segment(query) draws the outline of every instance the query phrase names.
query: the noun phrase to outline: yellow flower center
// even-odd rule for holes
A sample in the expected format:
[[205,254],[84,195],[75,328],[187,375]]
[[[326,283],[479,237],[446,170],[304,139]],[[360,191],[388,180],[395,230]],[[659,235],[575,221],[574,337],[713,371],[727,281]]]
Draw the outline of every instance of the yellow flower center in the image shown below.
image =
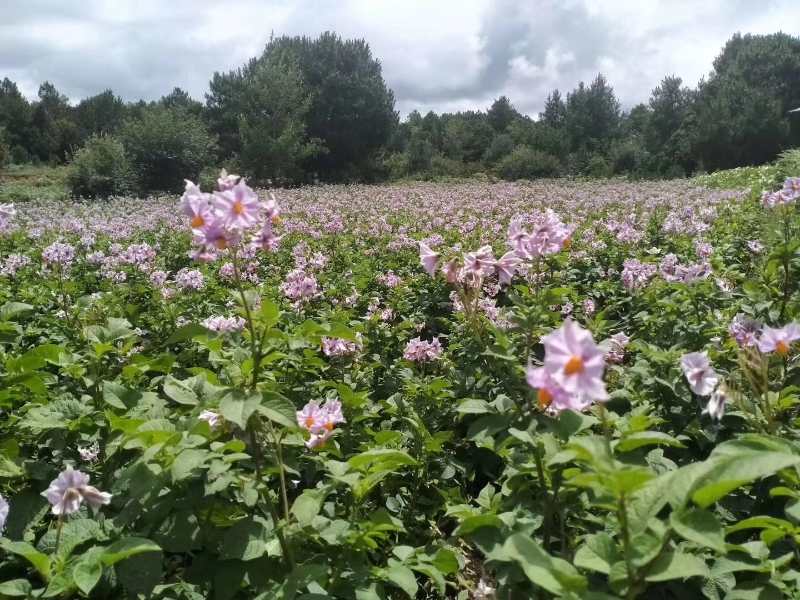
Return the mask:
[[221,250],[227,248],[228,244],[226,239],[224,238],[220,238],[215,241],[215,246],[219,249]]
[[543,410],[549,407],[552,402],[553,398],[551,393],[547,390],[543,388],[540,388],[537,393],[537,400],[539,408]]
[[202,227],[205,223],[203,216],[198,214],[194,216],[191,222],[191,227],[194,228],[198,228]]
[[244,214],[243,213],[245,209],[241,201],[236,201],[233,206],[233,212],[238,215]]
[[308,416],[305,420],[305,424],[306,428],[310,428],[314,425],[315,421],[314,417],[312,416]]
[[784,356],[788,355],[789,351],[789,345],[785,340],[781,340],[776,343],[776,351],[779,355]]
[[334,427],[334,424],[331,422],[326,422],[324,425],[325,429],[329,430],[327,431],[332,431]]
[[584,369],[584,363],[583,359],[579,356],[573,355],[567,362],[564,368],[564,373],[569,376],[581,373]]
[[569,249],[571,247],[572,241],[570,238],[566,238],[563,242],[562,244],[562,248],[565,250]]

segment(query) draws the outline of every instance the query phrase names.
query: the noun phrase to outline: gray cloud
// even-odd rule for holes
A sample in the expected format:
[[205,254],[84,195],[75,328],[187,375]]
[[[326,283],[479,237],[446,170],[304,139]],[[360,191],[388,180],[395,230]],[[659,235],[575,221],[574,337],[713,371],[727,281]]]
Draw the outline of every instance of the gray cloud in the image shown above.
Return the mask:
[[667,74],[678,74],[691,86],[707,72],[723,44],[735,31],[764,33],[782,30],[797,35],[800,24],[800,4],[794,0],[768,0],[757,4],[746,0],[663,0],[645,3],[638,0],[454,0],[393,2],[380,0],[297,0],[229,0],[223,4],[209,0],[138,1],[90,0],[81,3],[56,0],[6,0],[0,25],[0,75],[15,79],[27,96],[34,97],[41,81],[49,80],[74,101],[110,88],[127,100],[158,98],[179,85],[201,100],[213,71],[233,69],[261,51],[271,33],[315,35],[331,29],[346,37],[364,37],[383,64],[386,81],[394,89],[402,115],[413,109],[443,111],[486,108],[498,95],[507,94],[519,110],[534,115],[541,110],[545,96],[556,87],[566,92],[603,71],[627,108],[648,98],[651,89]]

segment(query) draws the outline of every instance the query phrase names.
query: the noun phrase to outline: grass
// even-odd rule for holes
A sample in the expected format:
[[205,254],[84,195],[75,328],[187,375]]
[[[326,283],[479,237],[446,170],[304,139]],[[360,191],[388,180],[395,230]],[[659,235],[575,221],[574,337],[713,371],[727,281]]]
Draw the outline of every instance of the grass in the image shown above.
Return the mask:
[[50,200],[65,199],[70,197],[66,185],[66,167],[62,166],[55,167],[47,166],[21,165],[10,165],[0,170],[0,202],[24,202],[36,199],[46,199]]

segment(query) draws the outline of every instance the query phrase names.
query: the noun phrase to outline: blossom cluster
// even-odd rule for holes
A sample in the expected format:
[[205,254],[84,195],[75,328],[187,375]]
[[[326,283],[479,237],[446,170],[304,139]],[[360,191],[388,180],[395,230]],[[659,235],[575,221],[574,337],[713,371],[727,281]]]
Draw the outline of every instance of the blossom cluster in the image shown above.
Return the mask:
[[295,412],[298,425],[309,432],[311,437],[304,444],[310,449],[318,448],[324,445],[331,436],[336,425],[346,422],[342,410],[341,402],[337,400],[328,400],[321,405],[315,401],[308,402],[302,410]]
[[762,204],[768,208],[774,208],[780,206],[785,206],[793,203],[800,198],[800,177],[789,177],[784,182],[783,187],[779,190],[773,192],[765,191],[762,195]]
[[272,197],[266,202],[260,202],[257,194],[238,176],[228,174],[223,170],[217,181],[218,189],[212,193],[203,193],[197,185],[187,180],[184,194],[181,199],[182,212],[190,219],[195,249],[191,254],[194,259],[206,262],[215,260],[221,252],[239,246],[246,235],[250,235],[249,240],[251,247],[267,251],[275,251],[281,238],[273,233],[273,223],[278,220],[279,212],[276,200]]
[[417,337],[410,340],[407,344],[404,350],[403,357],[407,360],[418,363],[431,362],[440,358],[442,353],[442,348],[441,343],[438,338],[433,338],[430,342]]
[[209,317],[202,321],[202,326],[211,331],[221,333],[229,333],[242,331],[244,329],[246,322],[242,317],[236,316],[227,317],[219,315]]
[[340,338],[323,337],[321,341],[322,351],[327,357],[339,357],[352,356],[362,349],[362,344],[359,338],[353,341]]

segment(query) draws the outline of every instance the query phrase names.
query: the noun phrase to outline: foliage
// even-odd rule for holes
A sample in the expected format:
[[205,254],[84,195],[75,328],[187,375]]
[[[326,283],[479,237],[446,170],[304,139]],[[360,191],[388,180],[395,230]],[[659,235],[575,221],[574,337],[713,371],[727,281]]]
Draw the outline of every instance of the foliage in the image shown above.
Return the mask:
[[496,169],[499,176],[505,180],[533,179],[543,177],[555,177],[559,172],[561,165],[556,157],[536,150],[527,146],[518,146],[507,156],[499,162]]
[[143,191],[175,191],[183,188],[185,178],[196,179],[203,167],[209,164],[213,154],[215,139],[208,132],[200,119],[182,108],[169,108],[165,106],[155,106],[144,109],[139,117],[125,121],[118,135],[132,166],[138,188]]
[[[190,186],[182,204],[177,197],[119,198],[92,204],[35,198],[3,212],[0,315],[0,492],[10,505],[0,537],[0,595],[15,598],[378,598],[778,598],[798,595],[800,448],[797,441],[800,339],[769,349],[767,328],[749,342],[734,326],[742,315],[777,328],[800,317],[797,192],[759,197],[746,190],[708,189],[693,181],[627,183],[616,181],[313,186],[275,191],[279,208],[264,190],[256,202],[242,185],[238,209],[222,191],[209,199]],[[531,368],[550,363],[553,337],[568,317],[589,338],[608,398],[576,410],[561,410],[529,382]],[[58,516],[41,494],[68,464],[80,469],[110,502]],[[699,375],[684,371],[682,357],[703,351],[709,364],[699,378],[716,380],[714,397],[693,394]],[[316,426],[320,407],[338,407],[342,418]],[[195,218],[226,224],[218,239]],[[715,173],[702,181],[734,181],[737,173]],[[215,185],[232,188],[237,177],[224,174]],[[114,138],[96,137],[90,143],[112,146]],[[460,270],[446,282],[451,258]]]
[[123,145],[117,138],[109,135],[99,135],[89,138],[84,146],[75,153],[70,162],[67,174],[67,185],[73,197],[94,198],[98,197],[121,196],[134,189],[135,179],[131,163]]

